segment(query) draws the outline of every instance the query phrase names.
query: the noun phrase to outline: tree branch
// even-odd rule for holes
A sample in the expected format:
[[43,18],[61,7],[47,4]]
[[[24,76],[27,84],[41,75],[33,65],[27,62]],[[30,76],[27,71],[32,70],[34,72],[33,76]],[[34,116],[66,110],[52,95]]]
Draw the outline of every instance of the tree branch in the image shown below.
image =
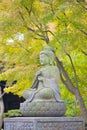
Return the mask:
[[82,50],[81,52],[86,56],[87,56],[87,53],[86,52]]
[[[87,8],[79,1],[81,0],[77,0],[77,2],[79,5],[81,7],[87,11]],[[87,0],[84,0],[85,3],[87,3]]]
[[31,52],[26,48],[23,46],[22,45],[22,44],[16,41],[17,44],[21,46],[20,47],[27,51],[29,53]]
[[51,1],[50,5],[52,13],[55,14],[55,12],[53,8],[53,3]]
[[61,74],[62,72],[61,76],[63,74],[66,80],[65,81],[62,77],[62,80],[65,85],[72,94],[75,94],[76,90],[75,92],[76,89],[73,84],[67,73],[64,68],[62,64],[59,60],[57,56],[56,59],[55,59],[58,67],[60,71]]
[[76,82],[76,87],[78,87],[78,81],[77,77],[76,70],[73,63],[71,56],[67,53],[66,54],[69,58],[73,69],[75,82]]
[[29,18],[30,16],[32,11],[33,3],[32,1],[31,8],[29,10],[28,7],[23,5],[27,12],[28,12]]
[[87,36],[87,32],[84,31],[84,30],[77,28],[77,29],[85,35]]

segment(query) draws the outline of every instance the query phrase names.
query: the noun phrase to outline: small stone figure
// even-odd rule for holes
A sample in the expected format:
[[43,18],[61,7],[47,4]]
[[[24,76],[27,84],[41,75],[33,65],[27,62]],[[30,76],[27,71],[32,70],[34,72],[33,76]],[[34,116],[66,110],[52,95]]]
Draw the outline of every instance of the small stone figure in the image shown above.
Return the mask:
[[[61,100],[59,88],[59,79],[60,81],[59,71],[57,67],[53,65],[55,59],[55,55],[54,52],[51,47],[47,46],[48,47],[45,47],[43,51],[40,52],[40,62],[43,66],[44,67],[40,69],[36,74],[32,87],[28,89],[23,92],[23,96],[26,100],[24,104],[21,104],[25,106],[25,104],[30,104],[29,107],[31,106],[30,110],[32,108],[32,104],[35,103],[39,104],[41,107],[43,111],[43,106],[44,102],[47,103],[47,110],[51,108],[50,106],[54,104],[54,106],[56,102],[57,106],[56,104],[56,107],[59,107],[57,105],[58,105],[61,104],[64,106],[64,110],[63,114],[65,111],[65,105],[63,100]],[[22,106],[21,109],[22,111]]]

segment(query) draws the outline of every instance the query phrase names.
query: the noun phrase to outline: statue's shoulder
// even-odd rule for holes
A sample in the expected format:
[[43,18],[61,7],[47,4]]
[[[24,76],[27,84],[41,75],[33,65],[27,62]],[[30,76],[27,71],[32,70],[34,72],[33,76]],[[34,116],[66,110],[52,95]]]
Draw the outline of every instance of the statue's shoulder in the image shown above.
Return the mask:
[[59,70],[57,66],[55,66],[53,65],[49,67],[49,69],[57,71]]
[[59,70],[57,66],[52,66],[55,70]]
[[53,71],[55,73],[59,73],[59,70],[57,66],[52,66],[51,71]]

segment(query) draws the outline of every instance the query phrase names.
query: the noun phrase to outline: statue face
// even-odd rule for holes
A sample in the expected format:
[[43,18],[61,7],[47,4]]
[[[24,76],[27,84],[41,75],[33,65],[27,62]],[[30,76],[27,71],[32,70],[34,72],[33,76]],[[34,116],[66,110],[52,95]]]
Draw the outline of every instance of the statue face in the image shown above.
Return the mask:
[[47,54],[40,54],[40,63],[43,65],[49,65],[50,63],[49,57],[47,56],[45,55]]

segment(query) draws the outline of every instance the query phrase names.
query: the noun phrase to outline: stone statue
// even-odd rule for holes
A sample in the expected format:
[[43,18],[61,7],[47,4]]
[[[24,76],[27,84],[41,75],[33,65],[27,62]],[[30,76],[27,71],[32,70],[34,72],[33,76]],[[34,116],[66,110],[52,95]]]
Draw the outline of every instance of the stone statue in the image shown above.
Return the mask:
[[51,47],[47,46],[48,47],[45,47],[43,51],[40,52],[40,62],[43,66],[44,67],[40,69],[36,74],[32,87],[28,89],[23,92],[23,96],[26,100],[25,103],[28,104],[32,104],[38,102],[36,103],[40,103],[41,107],[42,107],[44,102],[49,104],[50,103],[54,102],[58,104],[58,103],[60,104],[64,104],[64,103],[63,99],[62,101],[60,97],[59,82],[60,78],[59,73],[59,71],[57,67],[52,64],[54,64],[55,56],[54,52]]
[[23,92],[23,97],[29,102],[30,102],[35,99],[38,98],[39,100],[44,99],[54,99],[54,97],[57,102],[61,102],[62,100],[60,99],[59,84],[58,80],[59,78],[59,71],[57,67],[53,65],[54,60],[55,58],[54,53],[50,47],[45,47],[45,48],[40,54],[40,62],[44,67],[37,72],[35,77],[34,82],[31,88],[32,89],[27,89],[27,90]]

